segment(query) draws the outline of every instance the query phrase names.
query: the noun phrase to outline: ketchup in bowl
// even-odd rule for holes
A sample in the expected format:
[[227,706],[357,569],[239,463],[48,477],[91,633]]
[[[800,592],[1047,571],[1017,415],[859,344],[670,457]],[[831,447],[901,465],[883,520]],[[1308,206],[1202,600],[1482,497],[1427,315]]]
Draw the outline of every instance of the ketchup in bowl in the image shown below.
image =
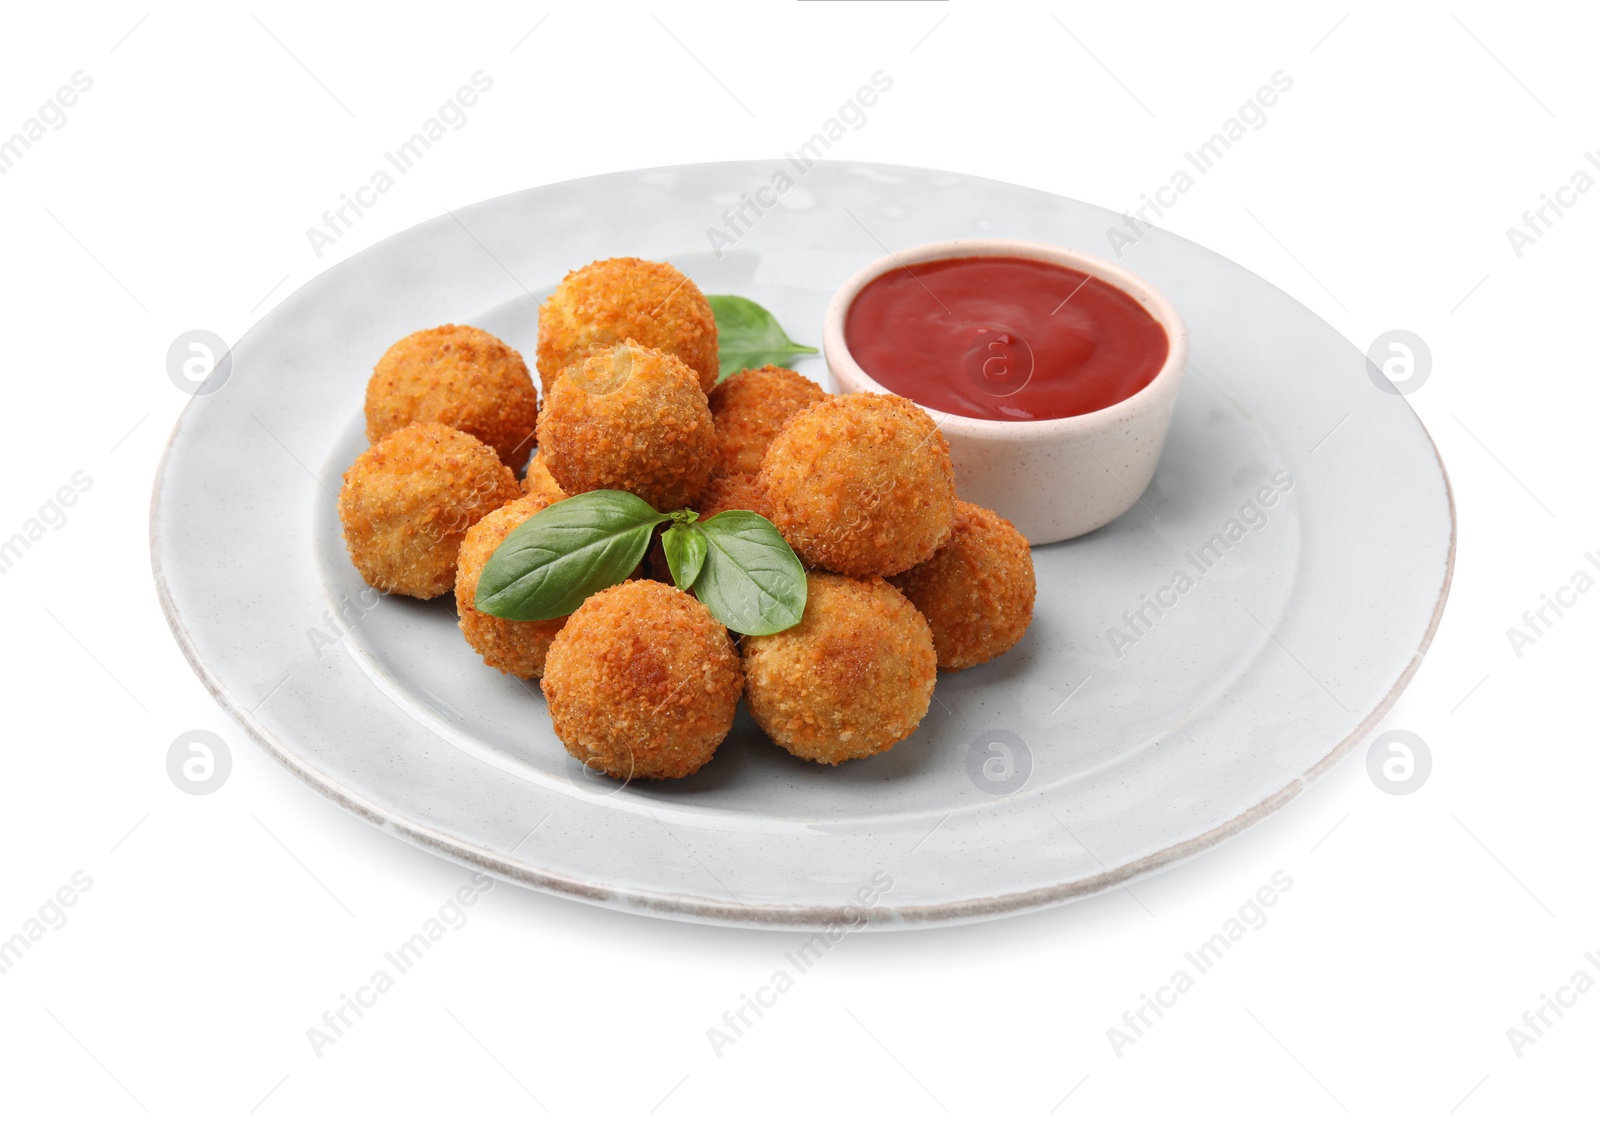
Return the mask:
[[1150,383],[1165,363],[1170,348],[1166,331],[1134,297],[1098,278],[1061,265],[1018,257],[981,256],[943,259],[892,270],[869,282],[852,301],[845,316],[844,341],[855,362],[877,383],[932,410],[979,419],[1027,421],[1065,418],[1097,411],[1127,399]]

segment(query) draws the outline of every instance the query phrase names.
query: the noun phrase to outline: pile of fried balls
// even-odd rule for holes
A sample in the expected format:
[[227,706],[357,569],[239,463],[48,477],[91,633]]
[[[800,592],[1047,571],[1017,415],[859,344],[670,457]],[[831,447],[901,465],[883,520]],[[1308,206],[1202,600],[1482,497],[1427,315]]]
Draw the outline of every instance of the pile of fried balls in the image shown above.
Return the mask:
[[[404,337],[379,359],[365,391],[367,447],[345,474],[337,505],[350,558],[367,584],[379,591],[428,600],[454,590],[461,632],[488,666],[518,678],[539,679],[558,739],[584,764],[620,779],[679,779],[705,766],[730,730],[740,698],[771,741],[802,759],[832,765],[881,753],[915,731],[930,706],[937,670],[960,670],[998,657],[1024,636],[1035,605],[1034,565],[1025,539],[997,513],[957,500],[948,443],[928,413],[906,398],[872,394],[831,395],[792,369],[767,366],[738,372],[719,382],[717,325],[709,303],[692,280],[665,263],[615,257],[570,272],[540,309],[536,359],[543,404],[521,355],[488,332],[448,324]],[[750,510],[772,521],[807,568],[807,598],[801,622],[775,634],[736,638],[692,595],[675,587],[657,543],[631,579],[592,595],[572,615],[544,621],[512,621],[475,609],[477,581],[491,555],[513,529],[558,500],[597,489],[627,490],[664,512],[689,507],[703,520],[730,509]]]

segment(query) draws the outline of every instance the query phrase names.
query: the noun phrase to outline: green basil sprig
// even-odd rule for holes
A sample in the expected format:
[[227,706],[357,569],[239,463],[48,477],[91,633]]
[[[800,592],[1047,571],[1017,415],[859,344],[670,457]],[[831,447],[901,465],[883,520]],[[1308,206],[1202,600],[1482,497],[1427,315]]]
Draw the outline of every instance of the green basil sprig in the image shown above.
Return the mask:
[[703,531],[690,523],[674,521],[662,534],[663,550],[674,582],[681,590],[689,590],[696,582],[707,556],[707,539]]
[[625,491],[600,489],[547,506],[510,533],[492,555],[480,575],[475,601],[476,609],[498,617],[526,621],[554,618],[574,612],[589,595],[626,580],[647,550],[652,530],[665,518],[643,500]]
[[795,355],[817,354],[818,349],[791,341],[773,314],[754,301],[735,295],[707,295],[718,328],[719,381],[744,368],[755,368],[767,365],[784,365]]
[[693,592],[723,625],[743,635],[773,634],[799,623],[807,593],[804,567],[774,525],[754,512],[733,509],[701,522],[688,508],[664,514],[633,494],[616,490],[599,490],[574,496],[546,507],[513,530],[491,556],[480,575],[475,601],[476,609],[505,619],[536,622],[572,613],[591,595],[626,580],[645,555],[653,528],[668,521],[662,544],[675,585]]
[[685,526],[692,532],[701,532],[707,543],[705,558],[694,585],[694,592],[723,624],[742,635],[774,634],[798,623],[804,610],[807,588],[804,567],[772,522],[748,510],[727,510],[701,523]]

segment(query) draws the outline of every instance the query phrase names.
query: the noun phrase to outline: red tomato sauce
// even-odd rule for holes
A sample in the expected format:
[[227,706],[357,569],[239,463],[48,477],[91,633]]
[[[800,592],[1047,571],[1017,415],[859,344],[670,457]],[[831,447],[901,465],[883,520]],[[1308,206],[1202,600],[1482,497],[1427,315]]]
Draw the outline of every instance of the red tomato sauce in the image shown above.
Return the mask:
[[859,366],[880,385],[927,408],[972,418],[1021,421],[1064,418],[1103,409],[1130,397],[1150,383],[1167,359],[1169,344],[1165,330],[1133,297],[1112,285],[1073,269],[1032,259],[993,256],[944,259],[893,270],[873,280],[857,294],[846,314],[845,343]]

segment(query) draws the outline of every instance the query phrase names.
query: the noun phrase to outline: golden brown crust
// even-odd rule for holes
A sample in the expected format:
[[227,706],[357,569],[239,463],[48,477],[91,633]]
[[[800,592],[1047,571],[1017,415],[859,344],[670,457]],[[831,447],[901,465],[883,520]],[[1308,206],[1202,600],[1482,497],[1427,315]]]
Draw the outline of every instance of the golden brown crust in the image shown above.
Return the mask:
[[951,539],[929,559],[890,581],[920,610],[930,626],[941,670],[957,670],[980,664],[1002,654],[1022,638],[1030,622],[1035,603],[1036,587],[1033,559],[1027,541],[1012,524],[990,510],[958,500]]
[[739,658],[727,631],[698,600],[665,584],[644,580],[627,582],[592,596],[570,617],[549,648],[542,685],[557,736],[577,759],[616,778],[672,779],[690,775],[707,762],[730,730],[743,684]]
[[488,666],[523,679],[541,677],[549,645],[566,620],[566,616],[544,621],[519,621],[504,619],[479,611],[474,606],[478,583],[485,565],[507,535],[532,516],[561,498],[537,492],[512,500],[479,520],[467,533],[459,550],[455,582],[455,594],[461,632]]
[[538,427],[539,448],[548,470],[563,490],[572,495],[600,488],[631,491],[662,511],[683,507],[706,487],[714,455],[714,427],[706,399],[693,372],[675,357],[630,340],[592,354],[567,371],[548,396]]
[[523,484],[524,493],[528,495],[539,494],[548,494],[552,503],[557,500],[565,499],[568,495],[561,488],[549,471],[541,452],[536,451],[529,462]]
[[390,433],[363,452],[346,472],[337,504],[351,560],[372,588],[426,599],[448,592],[453,585],[458,550],[468,530],[486,515],[521,493],[515,477],[490,447],[469,435],[438,423],[416,423]]
[[711,389],[709,402],[717,432],[717,471],[724,474],[759,473],[763,454],[793,415],[829,397],[818,384],[789,369],[770,365],[737,372]]
[[955,509],[954,479],[948,443],[930,416],[908,399],[891,395],[859,393],[831,397],[794,416],[771,444],[764,456],[759,480],[768,497],[772,520],[806,564],[852,576],[887,576],[907,570],[931,556],[949,536]]
[[767,498],[757,475],[752,472],[714,476],[691,505],[703,521],[728,510],[747,510],[767,517]]
[[930,629],[914,606],[882,578],[856,579],[815,572],[809,573],[807,603],[801,623],[778,634],[746,637],[742,643],[747,708],[771,740],[800,757],[829,765],[880,753],[914,732],[930,705],[936,677],[936,657]]
[[549,396],[561,372],[591,348],[632,339],[677,357],[698,375],[702,391],[707,392],[715,385],[719,371],[716,322],[710,306],[699,287],[672,265],[628,257],[597,261],[569,273],[540,308],[536,361],[544,393]]
[[413,333],[392,345],[378,362],[366,387],[365,410],[369,443],[415,422],[438,422],[470,434],[492,447],[499,458],[514,470],[527,461],[537,422],[537,394],[523,357],[497,338],[474,327],[449,324]]

